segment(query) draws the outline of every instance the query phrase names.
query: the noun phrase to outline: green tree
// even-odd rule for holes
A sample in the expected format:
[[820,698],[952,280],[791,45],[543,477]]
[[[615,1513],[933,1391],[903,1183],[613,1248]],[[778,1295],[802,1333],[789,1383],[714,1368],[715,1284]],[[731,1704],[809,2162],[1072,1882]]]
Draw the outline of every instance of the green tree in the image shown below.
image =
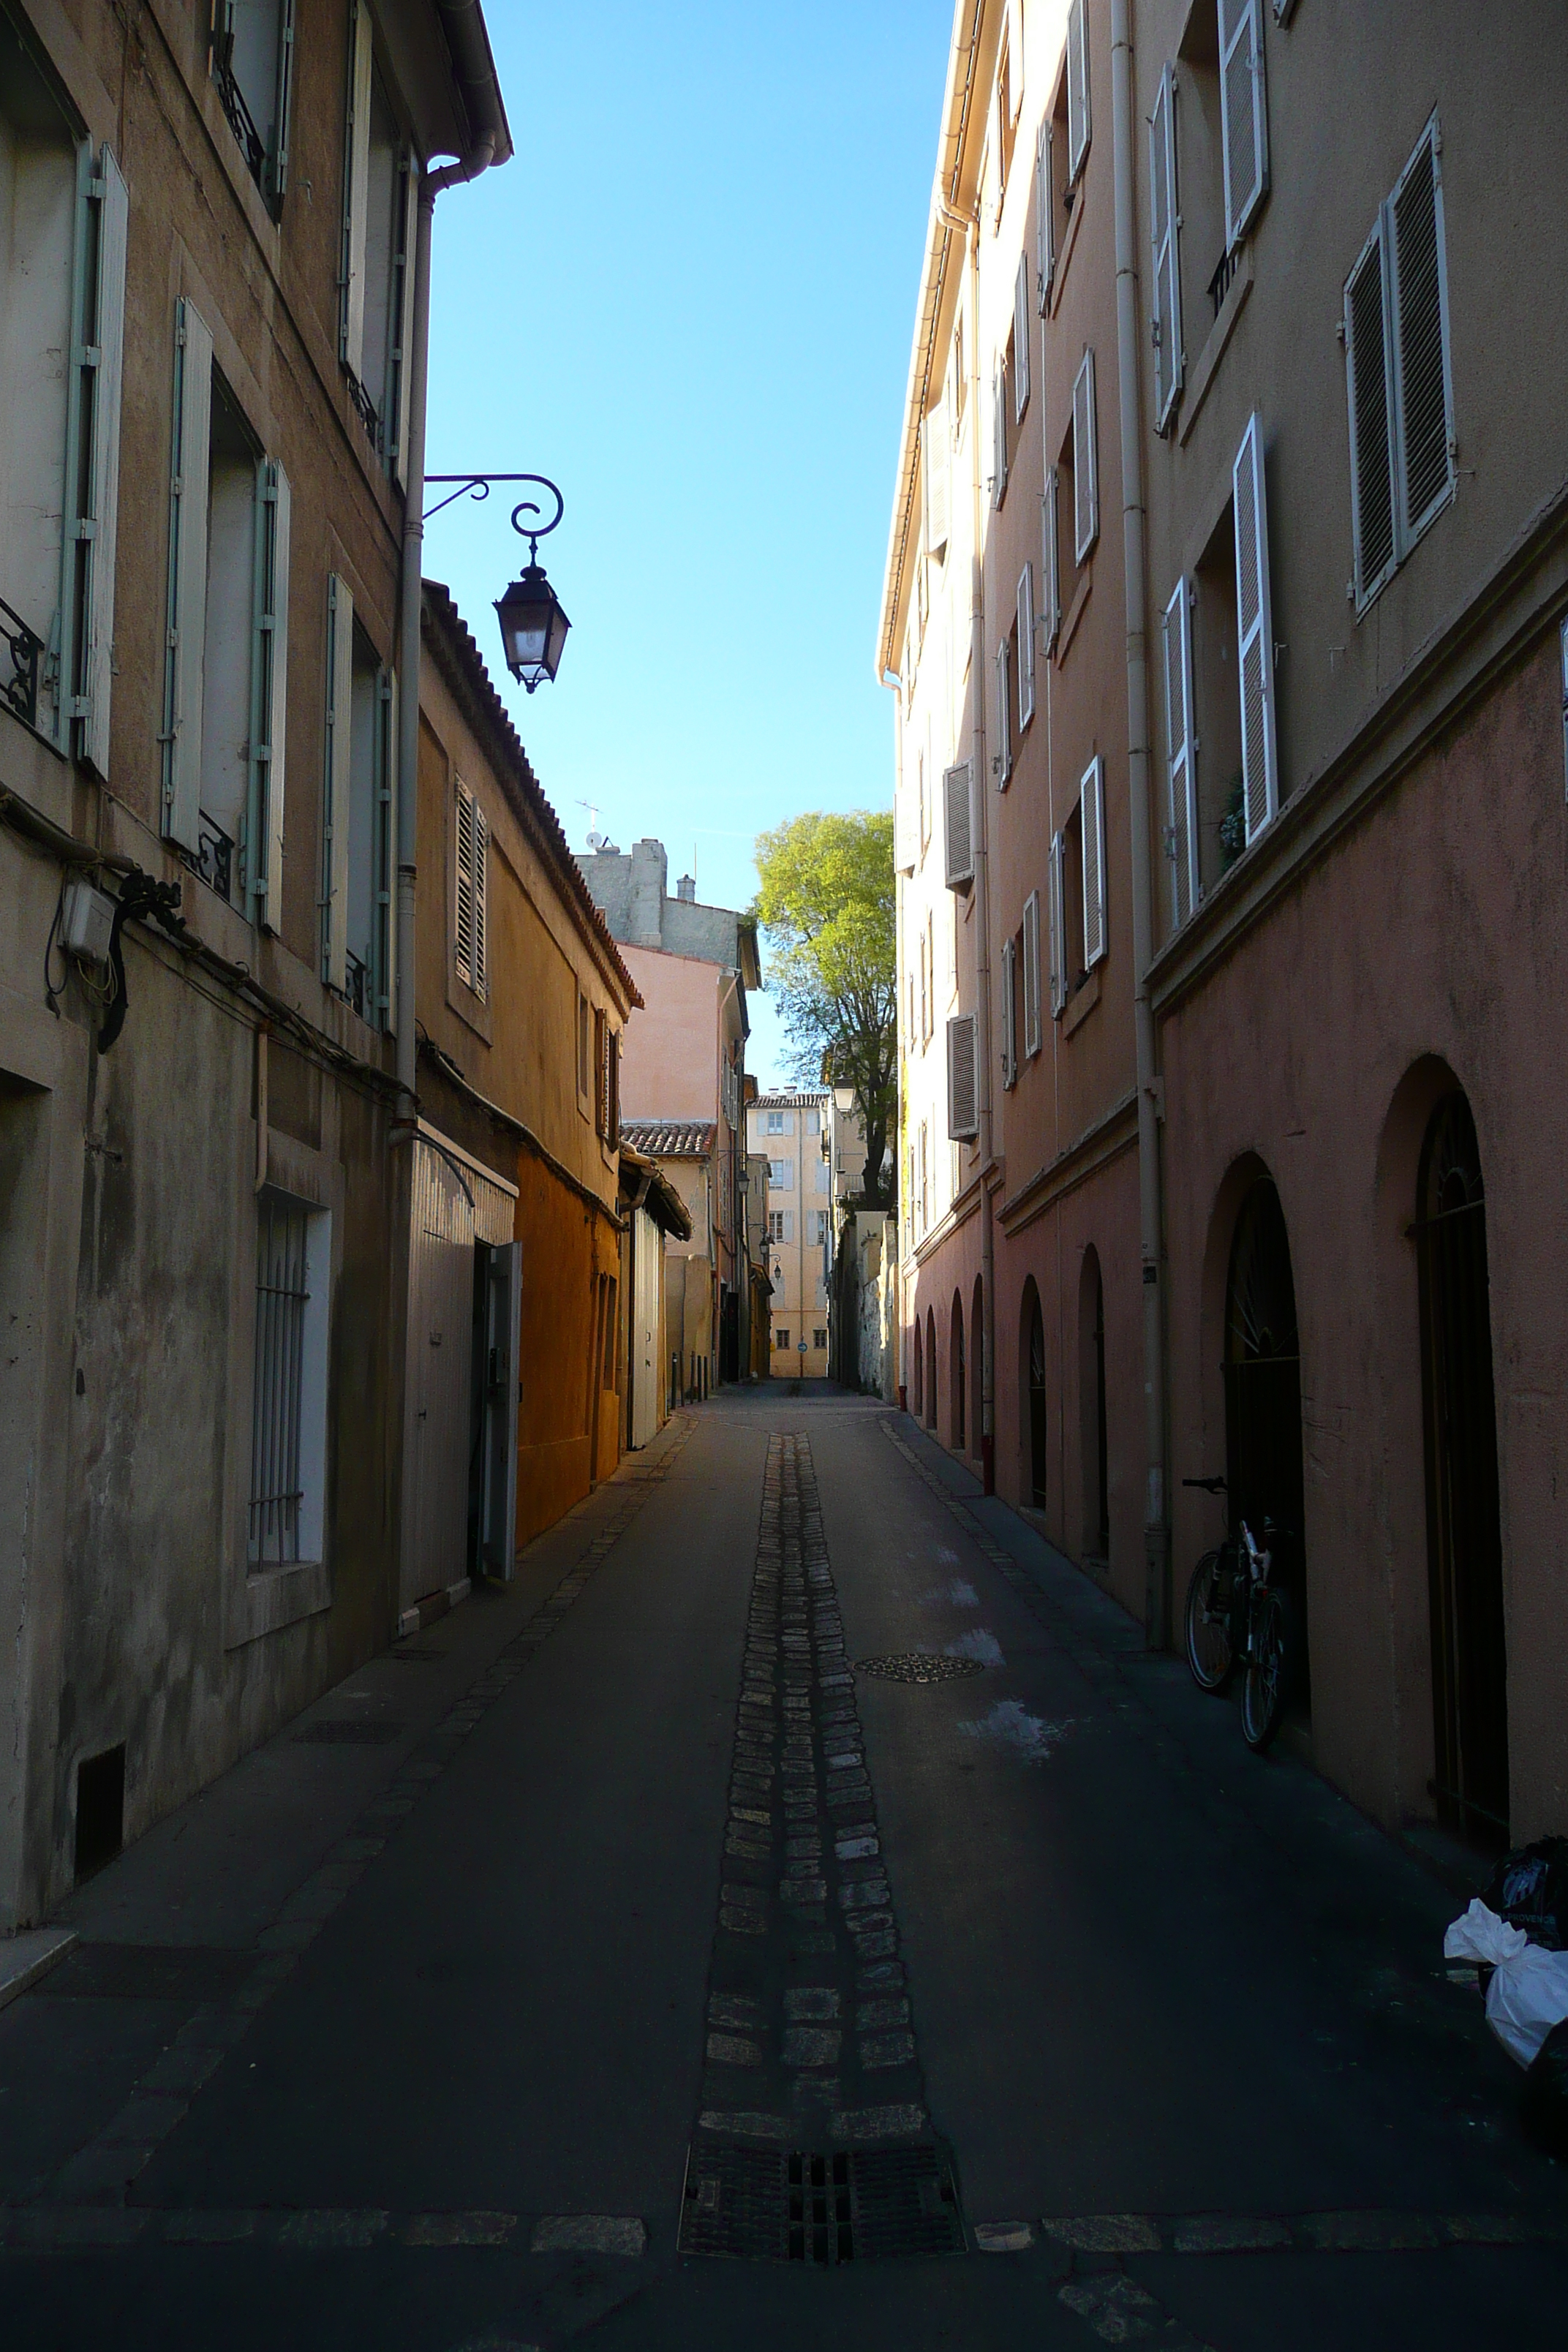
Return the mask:
[[805,814],[758,836],[754,853],[762,886],[753,910],[768,950],[763,984],[779,1007],[796,1076],[806,1082],[851,1087],[866,1135],[865,1196],[885,1205],[892,1191],[891,1139],[897,1105],[896,934],[892,815],[889,811]]

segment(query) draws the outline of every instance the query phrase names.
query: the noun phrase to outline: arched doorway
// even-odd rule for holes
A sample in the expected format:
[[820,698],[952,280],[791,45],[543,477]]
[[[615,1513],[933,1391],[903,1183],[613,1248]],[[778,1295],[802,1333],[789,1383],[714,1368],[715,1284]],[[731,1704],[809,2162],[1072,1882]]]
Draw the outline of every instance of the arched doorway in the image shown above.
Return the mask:
[[1026,1282],[1022,1304],[1020,1337],[1021,1367],[1020,1388],[1026,1401],[1023,1437],[1025,1482],[1033,1508],[1045,1509],[1047,1494],[1047,1431],[1045,1324],[1037,1290],[1032,1276]]
[[969,1445],[972,1455],[979,1457],[983,1453],[984,1357],[984,1291],[982,1277],[977,1276],[973,1286],[969,1333],[971,1364],[970,1385]]
[[928,1307],[926,1321],[928,1382],[926,1402],[926,1425],[934,1431],[938,1423],[938,1371],[934,1309]]
[[963,1311],[961,1295],[955,1290],[952,1303],[950,1321],[950,1444],[961,1450],[965,1444],[965,1411],[966,1396]]
[[1224,1359],[1227,1490],[1232,1526],[1244,1517],[1261,1542],[1264,1519],[1274,1521],[1273,1548],[1300,1610],[1303,1640],[1298,1696],[1308,1696],[1308,1643],[1302,1547],[1303,1488],[1299,1334],[1289,1237],[1279,1193],[1271,1179],[1260,1175],[1243,1198],[1232,1242],[1227,1279]]
[[1441,1815],[1467,1833],[1506,1844],[1509,1818],[1506,1645],[1485,1204],[1478,1138],[1468,1098],[1458,1089],[1440,1101],[1429,1123],[1422,1152],[1415,1230],[1419,1255],[1436,1769],[1434,1791]]
[[1103,1278],[1097,1251],[1091,1244],[1084,1251],[1079,1281],[1079,1380],[1083,1539],[1085,1554],[1109,1561],[1110,1530]]
[[921,1321],[917,1314],[913,1328],[912,1370],[911,1393],[913,1412],[918,1421],[923,1413],[923,1362],[922,1334]]

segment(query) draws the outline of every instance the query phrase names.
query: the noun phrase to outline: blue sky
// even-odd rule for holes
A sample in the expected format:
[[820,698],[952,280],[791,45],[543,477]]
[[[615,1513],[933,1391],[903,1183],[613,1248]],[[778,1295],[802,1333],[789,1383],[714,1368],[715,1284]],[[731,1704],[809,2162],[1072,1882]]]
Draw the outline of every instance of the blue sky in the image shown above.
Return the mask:
[[[574,625],[557,683],[527,698],[503,669],[491,605],[526,556],[500,500],[451,507],[426,528],[425,570],[447,583],[473,628],[574,848],[584,846],[590,803],[618,845],[652,833],[668,844],[671,882],[693,862],[701,898],[744,906],[756,887],[750,846],[758,831],[804,809],[888,805],[892,791],[893,698],[873,677],[875,630],[952,10],[951,0],[799,0],[784,12],[727,5],[616,5],[553,9],[489,0],[487,16],[518,154],[506,167],[438,201],[433,274],[428,469],[539,470],[562,485],[566,516],[540,551]],[[766,1003],[753,1006],[751,1066],[767,1083],[784,1070]]]

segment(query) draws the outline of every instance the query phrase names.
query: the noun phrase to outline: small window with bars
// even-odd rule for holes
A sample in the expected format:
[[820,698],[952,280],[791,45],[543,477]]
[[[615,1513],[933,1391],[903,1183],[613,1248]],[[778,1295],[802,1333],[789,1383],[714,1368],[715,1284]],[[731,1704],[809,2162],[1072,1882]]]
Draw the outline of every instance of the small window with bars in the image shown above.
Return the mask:
[[252,1446],[247,1557],[253,1570],[289,1565],[321,1558],[325,1447],[327,1289],[330,1263],[329,1213],[268,1190],[258,1197]]

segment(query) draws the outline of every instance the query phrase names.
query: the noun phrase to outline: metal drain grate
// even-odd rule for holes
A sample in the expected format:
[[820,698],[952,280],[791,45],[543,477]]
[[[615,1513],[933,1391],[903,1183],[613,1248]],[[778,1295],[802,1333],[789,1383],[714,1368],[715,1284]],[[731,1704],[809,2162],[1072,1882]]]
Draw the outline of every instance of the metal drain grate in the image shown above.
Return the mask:
[[984,1673],[984,1663],[969,1657],[920,1652],[871,1657],[855,1661],[854,1672],[877,1678],[913,1685],[930,1685]]
[[877,2149],[793,2152],[737,2144],[693,2145],[689,2154],[679,2244],[685,2253],[769,2262],[808,2262],[820,2264],[964,2252],[963,2229],[952,2159],[938,2143],[922,2142]]
[[383,1746],[390,1744],[403,1736],[405,1726],[396,1722],[348,1718],[321,1720],[305,1727],[293,1735],[295,1744]]

